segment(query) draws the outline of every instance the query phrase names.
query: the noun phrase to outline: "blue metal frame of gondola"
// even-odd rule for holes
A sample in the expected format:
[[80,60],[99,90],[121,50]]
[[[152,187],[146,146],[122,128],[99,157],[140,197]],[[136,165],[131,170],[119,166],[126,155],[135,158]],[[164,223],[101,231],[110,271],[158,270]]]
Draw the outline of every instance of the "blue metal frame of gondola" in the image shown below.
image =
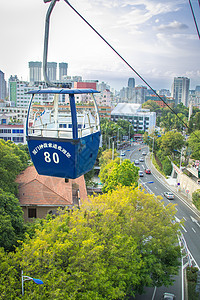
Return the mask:
[[[32,95],[29,106],[27,116],[26,129],[26,133],[27,141],[29,136],[28,131],[28,121],[31,107],[33,99],[35,94],[69,94],[70,104],[71,114],[72,120],[72,124],[73,140],[78,139],[78,133],[77,118],[75,100],[74,95],[77,94],[89,94],[100,93],[99,91],[92,89],[66,89],[60,88],[62,89],[46,89],[32,90],[26,93]],[[97,114],[99,115],[98,111],[98,107],[94,98],[94,103]]]
[[[88,172],[93,166],[97,156],[99,145],[101,132],[100,131],[100,123],[97,105],[94,96],[93,99],[97,118],[93,127],[88,126],[89,132],[84,133],[83,135],[80,129],[80,137],[79,134],[75,99],[74,94],[90,94],[99,93],[98,91],[91,89],[45,89],[43,90],[34,90],[27,93],[32,95],[28,110],[26,128],[26,135],[29,151],[36,170],[41,175],[51,176],[74,179]],[[45,131],[51,132],[55,132],[55,128],[42,127],[40,134],[36,133],[37,127],[33,126],[29,128],[31,109],[32,104],[35,94],[68,94],[70,99],[71,121],[72,128],[71,129],[71,137],[61,136],[59,134],[55,137],[50,134],[45,135]],[[59,156],[59,163],[51,160],[47,162],[45,159],[45,152],[49,155],[57,155],[57,159]],[[64,150],[69,156],[65,155],[60,151],[48,147],[49,144],[56,145]],[[45,144],[47,148],[43,149]]]

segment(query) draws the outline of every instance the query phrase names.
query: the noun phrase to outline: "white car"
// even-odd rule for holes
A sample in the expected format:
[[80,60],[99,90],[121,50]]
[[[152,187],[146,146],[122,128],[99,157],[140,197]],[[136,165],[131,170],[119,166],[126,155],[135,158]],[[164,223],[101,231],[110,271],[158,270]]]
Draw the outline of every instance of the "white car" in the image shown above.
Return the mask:
[[146,156],[144,155],[148,154],[144,151],[142,153],[142,155]]
[[138,171],[139,177],[143,177],[144,175],[143,171],[139,171],[139,173]]
[[135,165],[139,165],[139,160],[135,160],[134,164],[135,162]]
[[169,293],[164,293],[162,297],[162,299],[169,300],[175,300],[176,298],[177,297],[173,294]]
[[164,195],[167,199],[172,200],[174,199],[174,194],[171,192],[164,192]]
[[139,159],[140,162],[144,162],[144,158],[142,157],[140,158]]

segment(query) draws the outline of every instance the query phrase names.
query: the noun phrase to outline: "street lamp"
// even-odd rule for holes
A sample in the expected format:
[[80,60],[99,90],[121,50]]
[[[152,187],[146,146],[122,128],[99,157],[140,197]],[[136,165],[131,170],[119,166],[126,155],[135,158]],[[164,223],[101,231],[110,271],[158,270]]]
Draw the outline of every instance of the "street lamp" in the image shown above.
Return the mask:
[[130,124],[129,127],[129,142],[130,140],[130,127],[134,125]]
[[151,194],[153,193],[146,184],[150,184],[154,183],[154,181],[150,181],[144,182],[140,180],[139,181],[139,188],[141,186]]
[[179,166],[181,172],[182,157],[182,155],[184,148],[182,148],[181,151],[174,149],[174,151],[179,152],[181,154],[180,159],[180,168]]
[[121,128],[120,126],[118,129],[117,142],[117,148],[118,150],[119,138],[119,131]]
[[117,136],[112,136],[114,137],[109,137],[109,150],[110,148],[110,140],[116,137]]
[[153,161],[152,163],[153,159],[153,155],[154,143],[154,137],[149,136],[147,137],[153,139],[152,150],[152,154],[151,165],[151,169],[152,167]]
[[44,282],[42,280],[34,278],[28,276],[24,276],[23,274],[23,270],[21,271],[22,279],[22,296],[24,296],[24,281],[31,280],[35,283],[39,285],[44,284]]

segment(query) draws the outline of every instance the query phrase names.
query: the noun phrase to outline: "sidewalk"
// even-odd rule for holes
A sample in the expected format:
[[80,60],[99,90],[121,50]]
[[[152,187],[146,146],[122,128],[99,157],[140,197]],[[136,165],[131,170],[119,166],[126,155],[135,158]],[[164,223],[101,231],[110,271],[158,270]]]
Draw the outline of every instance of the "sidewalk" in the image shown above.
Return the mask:
[[170,179],[165,178],[155,167],[151,161],[150,158],[150,152],[146,157],[146,163],[149,168],[151,168],[152,173],[159,179],[164,182],[165,186],[166,184],[172,192],[182,198],[196,213],[200,218],[200,211],[196,208],[192,202],[192,200],[183,192],[179,189],[178,191],[178,187],[174,185],[175,183],[173,178],[168,178]]

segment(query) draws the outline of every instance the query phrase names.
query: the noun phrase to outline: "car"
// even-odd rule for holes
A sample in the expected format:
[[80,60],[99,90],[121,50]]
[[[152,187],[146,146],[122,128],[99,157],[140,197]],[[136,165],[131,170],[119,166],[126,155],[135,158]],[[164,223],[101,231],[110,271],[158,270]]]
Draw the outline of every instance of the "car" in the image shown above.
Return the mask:
[[174,194],[171,192],[164,192],[164,196],[168,199],[170,200],[174,199]]
[[144,162],[144,158],[142,157],[140,158],[139,159],[140,162]]
[[151,170],[150,169],[146,169],[144,170],[146,174],[151,174]]
[[135,162],[135,165],[139,165],[139,160],[135,160],[134,164]]
[[165,292],[162,297],[162,299],[169,300],[175,300],[176,298],[176,296],[174,294]]
[[142,153],[142,155],[146,156],[144,155],[148,154],[144,151]]
[[138,171],[139,177],[143,177],[144,175],[143,171],[139,171],[139,173]]
[[141,148],[139,148],[139,151],[141,151]]
[[121,156],[125,156],[125,152],[121,152]]

